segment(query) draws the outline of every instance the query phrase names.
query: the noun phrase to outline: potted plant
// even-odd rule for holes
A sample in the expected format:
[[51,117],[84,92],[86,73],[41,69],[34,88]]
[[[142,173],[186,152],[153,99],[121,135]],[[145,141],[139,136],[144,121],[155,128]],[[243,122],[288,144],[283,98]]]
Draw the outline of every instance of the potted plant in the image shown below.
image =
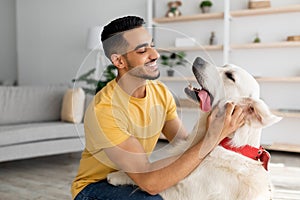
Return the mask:
[[205,0],[200,3],[200,7],[202,11],[202,13],[208,13],[210,11],[210,7],[212,7],[213,3],[212,2],[208,0]]
[[162,62],[160,63],[164,66],[168,66],[167,75],[171,77],[174,76],[174,69],[172,69],[176,66],[185,66],[187,62],[187,60],[185,58],[186,54],[183,52],[180,52],[176,53],[171,53],[168,55],[163,54],[160,58]]
[[83,87],[83,89],[87,95],[88,94],[94,95],[95,94],[103,88],[109,81],[113,80],[116,76],[116,67],[112,64],[107,66],[103,73],[103,78],[99,80],[97,80],[94,78],[94,74],[96,69],[94,68],[76,78],[73,79],[72,82],[85,82],[85,84],[89,87]]
[[253,43],[260,43],[261,41],[260,37],[259,36],[257,32],[255,39],[254,37]]

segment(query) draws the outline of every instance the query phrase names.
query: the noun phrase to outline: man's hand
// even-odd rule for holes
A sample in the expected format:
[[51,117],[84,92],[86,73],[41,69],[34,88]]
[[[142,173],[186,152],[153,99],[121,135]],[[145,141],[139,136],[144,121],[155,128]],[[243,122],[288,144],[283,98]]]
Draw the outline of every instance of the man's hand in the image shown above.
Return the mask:
[[241,107],[232,103],[227,103],[226,106],[225,112],[223,113],[220,112],[219,108],[215,108],[209,116],[207,122],[207,130],[213,131],[215,134],[219,134],[220,141],[237,130],[240,127],[244,124],[244,116],[243,111]]
[[232,103],[227,103],[226,105],[226,109],[225,116],[224,125],[222,130],[221,139],[222,140],[229,135],[233,133],[240,127],[245,123],[243,111],[243,109],[239,106]]
[[207,121],[206,134],[203,141],[203,144],[200,151],[200,158],[202,158],[206,156],[208,152],[209,152],[217,145],[226,137],[234,132],[240,127],[244,124],[244,116],[243,111],[241,107],[233,104],[234,103],[227,103],[226,108],[224,112],[221,112],[219,108],[215,108],[209,116]]

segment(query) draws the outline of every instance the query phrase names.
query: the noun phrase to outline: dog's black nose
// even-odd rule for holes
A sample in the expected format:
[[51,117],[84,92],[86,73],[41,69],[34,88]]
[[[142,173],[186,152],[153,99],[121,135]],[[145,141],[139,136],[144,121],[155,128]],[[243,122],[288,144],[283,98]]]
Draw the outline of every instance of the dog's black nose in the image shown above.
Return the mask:
[[193,65],[194,66],[201,66],[205,65],[206,61],[199,57],[197,57],[194,62]]

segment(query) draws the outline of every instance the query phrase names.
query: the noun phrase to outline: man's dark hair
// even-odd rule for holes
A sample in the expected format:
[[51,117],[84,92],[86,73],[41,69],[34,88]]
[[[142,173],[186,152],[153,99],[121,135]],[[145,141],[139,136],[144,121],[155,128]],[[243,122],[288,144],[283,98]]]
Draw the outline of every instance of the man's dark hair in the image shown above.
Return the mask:
[[101,39],[103,46],[104,51],[106,56],[110,59],[111,54],[122,52],[122,55],[125,51],[126,53],[126,48],[128,44],[126,40],[123,37],[123,36],[122,32],[133,29],[141,27],[145,23],[144,19],[141,18],[136,16],[126,16],[114,20],[105,26],[103,30],[101,35]]

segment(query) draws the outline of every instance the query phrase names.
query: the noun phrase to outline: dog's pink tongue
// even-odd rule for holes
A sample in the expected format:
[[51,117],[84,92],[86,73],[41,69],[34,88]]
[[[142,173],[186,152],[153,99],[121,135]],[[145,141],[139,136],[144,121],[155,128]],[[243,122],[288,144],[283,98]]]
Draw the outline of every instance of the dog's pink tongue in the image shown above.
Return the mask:
[[198,92],[198,96],[200,99],[201,100],[200,105],[201,110],[203,110],[205,112],[209,112],[211,109],[211,100],[209,94],[204,90],[202,90]]

